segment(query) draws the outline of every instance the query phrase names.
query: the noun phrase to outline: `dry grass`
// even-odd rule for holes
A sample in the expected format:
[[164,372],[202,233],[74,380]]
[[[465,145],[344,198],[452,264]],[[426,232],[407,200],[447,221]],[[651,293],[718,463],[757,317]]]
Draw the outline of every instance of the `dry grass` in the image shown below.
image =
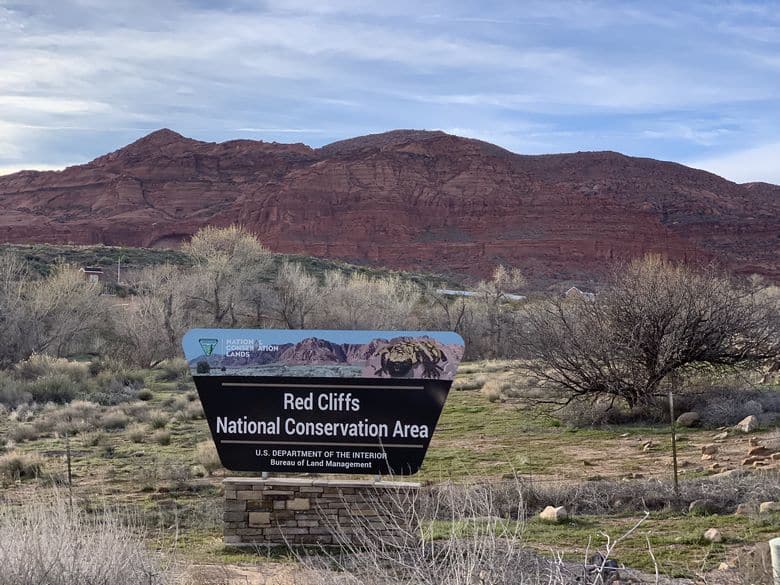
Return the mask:
[[50,504],[34,503],[18,508],[0,507],[0,567],[0,585],[72,585],[76,584],[147,585],[160,585],[169,582],[169,575],[160,565],[158,559],[148,552],[140,535],[125,525],[117,515],[107,512],[97,515],[89,515],[71,508],[64,502],[58,500]]
[[196,449],[196,458],[199,463],[206,471],[209,474],[222,467],[216,448],[212,440],[207,440],[197,444]]

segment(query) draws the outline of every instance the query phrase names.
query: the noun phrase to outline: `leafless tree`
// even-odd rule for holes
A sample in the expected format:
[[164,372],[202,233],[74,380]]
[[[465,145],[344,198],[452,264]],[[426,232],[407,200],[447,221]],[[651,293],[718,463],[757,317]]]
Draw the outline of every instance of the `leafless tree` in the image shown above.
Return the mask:
[[421,289],[414,283],[392,276],[381,278],[374,278],[358,273],[347,276],[337,271],[332,271],[326,274],[323,289],[322,315],[318,319],[320,325],[357,329],[398,329],[413,328],[418,321],[415,313],[421,298]]
[[0,345],[0,367],[6,367],[25,357],[31,353],[30,339],[26,332],[29,326],[29,313],[25,300],[26,289],[29,285],[30,276],[26,264],[13,255],[7,253],[0,256],[0,329],[3,333],[3,341]]
[[698,367],[720,367],[731,368],[755,365],[778,355],[780,341],[772,306],[761,299],[750,287],[742,286],[712,268],[696,269],[655,256],[649,256],[615,271],[608,285],[594,300],[558,298],[529,308],[525,313],[524,323],[516,329],[516,341],[530,361],[528,367],[537,376],[563,391],[569,400],[579,397],[604,397],[623,400],[632,407],[657,394],[665,380]]
[[498,265],[495,269],[490,280],[480,282],[477,288],[477,300],[481,303],[487,323],[487,335],[490,349],[491,357],[504,354],[503,347],[506,335],[510,328],[515,313],[512,306],[512,299],[509,295],[517,292],[526,285],[526,280],[520,271],[516,268],[508,269],[502,265]]
[[111,348],[120,360],[144,366],[154,365],[165,359],[178,355],[180,350],[180,339],[188,327],[189,317],[186,313],[186,300],[189,293],[188,274],[178,267],[170,265],[162,265],[144,269],[132,282],[137,294],[123,307],[115,312],[116,332]]
[[86,282],[77,270],[65,264],[57,264],[48,278],[33,282],[27,295],[27,308],[29,316],[29,328],[25,333],[29,337],[32,351],[60,356],[69,355],[78,350],[83,350],[106,334],[111,324],[110,314],[111,307],[108,301],[102,297],[102,286],[98,283]]
[[322,293],[317,278],[307,273],[301,265],[296,263],[285,262],[281,266],[272,284],[273,296],[272,310],[274,317],[286,327],[292,329],[302,329],[306,327],[310,316],[320,305]]

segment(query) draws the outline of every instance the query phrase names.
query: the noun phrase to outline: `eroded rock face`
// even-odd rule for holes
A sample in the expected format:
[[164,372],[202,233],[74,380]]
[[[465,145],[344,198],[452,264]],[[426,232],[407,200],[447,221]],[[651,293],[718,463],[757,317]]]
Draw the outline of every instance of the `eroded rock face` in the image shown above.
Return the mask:
[[674,258],[707,261],[715,259],[740,272],[780,278],[780,187],[766,184],[737,185],[708,173],[675,164],[605,152],[534,156],[517,155],[486,143],[436,132],[398,131],[339,142],[316,150],[304,145],[239,140],[216,144],[187,139],[169,130],[162,130],[89,163],[57,172],[22,172],[0,178],[0,240],[7,242],[43,242],[174,247],[204,225],[244,224],[272,249],[397,268],[485,276],[499,263],[518,266],[539,283],[563,279],[583,280],[602,273],[608,260],[658,252]]

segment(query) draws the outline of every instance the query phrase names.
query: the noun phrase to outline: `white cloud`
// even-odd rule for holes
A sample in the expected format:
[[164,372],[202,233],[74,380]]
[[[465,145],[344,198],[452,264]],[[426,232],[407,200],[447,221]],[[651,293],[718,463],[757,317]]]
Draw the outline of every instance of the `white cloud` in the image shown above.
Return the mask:
[[20,165],[0,165],[0,176],[6,175],[25,170],[42,171],[53,171],[60,170],[77,163],[67,163],[56,165],[40,163],[28,163]]
[[761,181],[780,185],[780,166],[778,162],[780,158],[780,141],[712,157],[696,160],[685,163],[689,166],[709,171],[736,182],[740,183]]

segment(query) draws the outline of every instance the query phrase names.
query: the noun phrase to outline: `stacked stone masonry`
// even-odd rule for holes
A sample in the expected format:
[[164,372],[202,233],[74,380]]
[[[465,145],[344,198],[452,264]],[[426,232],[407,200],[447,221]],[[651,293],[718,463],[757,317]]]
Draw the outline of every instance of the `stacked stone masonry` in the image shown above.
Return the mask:
[[421,484],[401,482],[283,478],[225,478],[224,483],[224,543],[235,545],[337,545],[347,541],[357,544],[365,537],[393,539],[412,531],[413,521],[412,507]]

